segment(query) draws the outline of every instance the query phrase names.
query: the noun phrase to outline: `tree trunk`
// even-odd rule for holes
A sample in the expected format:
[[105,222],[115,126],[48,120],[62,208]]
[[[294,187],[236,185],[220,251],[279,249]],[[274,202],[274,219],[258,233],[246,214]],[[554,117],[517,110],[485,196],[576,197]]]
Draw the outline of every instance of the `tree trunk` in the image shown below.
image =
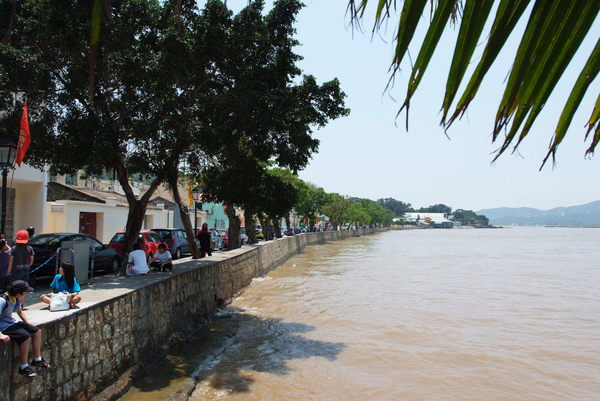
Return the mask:
[[234,207],[228,204],[226,209],[226,213],[229,218],[229,224],[228,245],[228,249],[236,249],[241,247],[240,238],[240,229],[241,223],[240,218],[236,215]]
[[180,216],[184,226],[190,247],[192,255],[192,259],[198,259],[200,256],[200,252],[197,243],[195,239],[195,234],[189,218],[189,212],[186,212],[187,207],[183,205],[181,199],[180,195],[178,191],[177,170],[174,176],[169,181],[173,195],[174,200],[178,207],[180,214]]
[[265,241],[271,240],[272,239],[270,233],[270,231],[267,225],[268,223],[267,218],[266,220],[260,212],[258,216],[259,221],[261,225],[262,233]]
[[275,236],[277,238],[282,238],[281,228],[279,223],[280,219],[275,219],[273,220],[274,224]]
[[248,244],[254,244],[258,242],[258,240],[255,233],[255,216],[253,215],[248,215],[247,217],[246,215],[245,223],[246,233],[248,237]]
[[137,241],[137,238],[142,228],[145,214],[149,200],[161,181],[156,179],[151,184],[149,188],[140,199],[136,199],[135,195],[129,181],[126,169],[121,160],[117,160],[114,164],[117,174],[118,180],[124,192],[128,202],[129,207],[124,240],[122,258],[123,262],[118,274],[124,275],[127,262],[127,258],[129,253],[132,249],[133,244]]

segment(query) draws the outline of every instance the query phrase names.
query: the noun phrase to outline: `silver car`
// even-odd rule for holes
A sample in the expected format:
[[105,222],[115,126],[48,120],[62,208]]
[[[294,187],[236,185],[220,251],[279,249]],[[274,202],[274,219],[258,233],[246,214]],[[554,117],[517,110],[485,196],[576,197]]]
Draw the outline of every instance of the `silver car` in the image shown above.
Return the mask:
[[213,242],[213,246],[211,250],[211,251],[218,250],[222,250],[224,246],[222,237],[221,236],[217,230],[213,229],[211,231],[210,229],[211,235],[211,239]]

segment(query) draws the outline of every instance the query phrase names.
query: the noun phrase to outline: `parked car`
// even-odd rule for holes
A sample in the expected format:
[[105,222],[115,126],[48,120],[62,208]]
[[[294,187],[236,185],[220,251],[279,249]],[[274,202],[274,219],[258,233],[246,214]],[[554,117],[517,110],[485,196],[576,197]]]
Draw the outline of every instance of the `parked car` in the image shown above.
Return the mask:
[[211,251],[218,250],[222,250],[224,247],[224,242],[222,236],[221,236],[219,231],[215,230],[211,230],[211,239],[213,242],[213,246],[211,250]]
[[[229,231],[231,230],[227,229],[218,229],[218,230],[220,234],[223,239],[224,247],[228,247]],[[242,245],[246,242],[247,242],[248,238],[245,232],[245,227],[240,227],[240,230],[238,236],[240,245],[241,244]]]
[[89,241],[92,249],[90,249],[90,270],[91,264],[92,252],[95,252],[94,259],[94,271],[117,272],[121,265],[121,257],[118,252],[88,234],[74,233],[49,233],[35,236],[28,241],[34,252],[34,261],[31,267],[30,281],[29,284],[34,288],[38,278],[45,277],[55,277],[56,262],[54,259],[44,265],[39,270],[33,271],[56,254],[63,241]]
[[223,245],[224,247],[228,247],[229,230],[227,229],[216,229],[223,240]]
[[[154,254],[158,251],[158,245],[163,242],[162,238],[156,233],[150,230],[141,230],[138,236],[137,244],[140,244],[140,249],[144,250],[146,255],[146,259],[150,260]],[[110,241],[109,246],[114,249],[120,254],[124,253],[123,252],[123,247],[125,232],[121,230],[121,232],[116,233]],[[167,243],[167,249],[169,246]]]
[[189,254],[191,251],[190,246],[185,230],[182,228],[154,228],[151,230],[159,235],[166,244],[167,244],[173,259],[177,259],[181,258],[183,254]]

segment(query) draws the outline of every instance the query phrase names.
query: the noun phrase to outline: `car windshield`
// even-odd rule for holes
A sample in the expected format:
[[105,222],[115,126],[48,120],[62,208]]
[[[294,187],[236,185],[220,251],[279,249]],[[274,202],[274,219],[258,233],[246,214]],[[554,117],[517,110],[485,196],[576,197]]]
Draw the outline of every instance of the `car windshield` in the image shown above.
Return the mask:
[[63,237],[62,235],[50,234],[44,234],[33,237],[28,242],[29,245],[54,245],[61,242],[61,241]]
[[171,231],[169,230],[153,230],[165,241],[171,238]]
[[149,242],[158,243],[160,243],[164,241],[157,235],[153,233],[148,233],[147,232],[146,237]]
[[125,234],[123,233],[118,233],[114,235],[110,242],[122,243],[124,242],[124,238]]

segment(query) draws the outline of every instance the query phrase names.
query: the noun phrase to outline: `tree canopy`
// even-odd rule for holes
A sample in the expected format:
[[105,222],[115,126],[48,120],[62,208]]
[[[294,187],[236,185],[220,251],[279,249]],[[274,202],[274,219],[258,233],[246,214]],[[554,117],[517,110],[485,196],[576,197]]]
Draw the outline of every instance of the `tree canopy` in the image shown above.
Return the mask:
[[[263,13],[264,1],[255,1],[235,16],[220,0],[209,0],[202,11],[191,1],[182,2],[175,12],[171,3],[158,0],[136,0],[106,3],[107,9],[102,13],[96,1],[56,2],[22,1],[14,11],[10,0],[2,0],[2,31],[0,71],[5,72],[0,79],[0,106],[7,116],[1,119],[2,126],[18,127],[19,106],[14,104],[14,92],[22,91],[30,104],[33,141],[26,162],[35,165],[49,163],[55,173],[71,173],[83,169],[86,174],[100,174],[106,169],[115,171],[129,201],[130,212],[127,224],[126,249],[140,229],[148,200],[160,183],[167,182],[176,188],[178,168],[183,161],[199,176],[198,183],[205,181],[210,195],[231,205],[247,203],[252,211],[258,189],[276,195],[295,192],[282,190],[283,181],[265,172],[271,163],[297,171],[305,166],[319,143],[311,134],[330,120],[349,114],[343,102],[345,96],[336,79],[319,85],[311,75],[302,75],[295,63],[301,58],[292,51],[299,43],[293,38],[295,17],[303,4],[295,0],[277,0],[271,13]],[[134,195],[128,179],[137,174],[150,181],[150,189],[138,200]],[[92,20],[92,41],[88,34]],[[223,183],[231,183],[232,187],[225,189]]]

